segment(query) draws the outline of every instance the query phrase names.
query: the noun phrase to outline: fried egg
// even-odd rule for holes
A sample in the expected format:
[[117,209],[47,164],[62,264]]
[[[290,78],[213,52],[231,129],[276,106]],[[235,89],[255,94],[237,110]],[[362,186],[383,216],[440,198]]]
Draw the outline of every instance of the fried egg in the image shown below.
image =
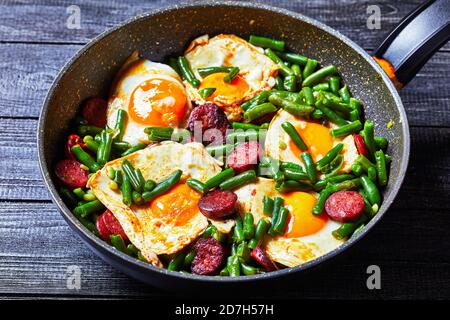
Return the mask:
[[244,186],[234,191],[238,196],[240,205],[239,210],[242,216],[245,212],[251,212],[254,217],[255,224],[263,217],[268,217],[263,212],[263,198],[266,195],[272,198],[276,196],[282,197],[285,202],[285,206],[289,211],[289,216],[285,232],[284,234],[276,237],[266,237],[265,241],[262,245],[271,259],[288,267],[294,267],[321,256],[333,250],[344,242],[332,237],[332,231],[338,228],[341,224],[330,219],[324,214],[315,217],[312,213],[312,207],[316,204],[318,194],[298,191],[285,193],[281,194],[275,190],[275,183],[272,179],[258,178],[255,182]]
[[[169,141],[153,145],[124,157],[112,161],[108,163],[91,177],[88,184],[97,198],[111,211],[121,224],[126,234],[130,240],[153,265],[160,265],[154,260],[155,255],[175,253],[183,248],[199,236],[208,225],[208,220],[198,209],[198,204],[201,194],[186,185],[185,180],[191,177],[204,182],[221,171],[215,160],[206,151],[201,143],[193,143],[181,144]],[[114,191],[108,186],[111,181],[108,176],[108,168],[120,169],[125,158],[136,168],[140,169],[145,179],[151,179],[157,182],[162,181],[179,168],[183,173],[180,182],[167,192],[142,206],[133,205],[129,207],[124,204],[120,191]]]
[[148,143],[148,138],[143,129],[149,126],[177,127],[180,128],[186,126],[186,121],[191,107],[191,103],[187,96],[186,91],[178,74],[170,66],[139,58],[136,51],[127,60],[117,75],[111,90],[110,97],[108,101],[107,120],[108,127],[114,127],[116,120],[118,109],[124,109],[127,113],[127,119],[124,133],[123,140],[134,144],[141,142]]
[[[210,39],[207,35],[195,39],[190,45],[185,53],[186,58],[190,64],[191,68],[198,79],[202,79],[199,87],[195,88],[185,81],[186,88],[191,99],[198,104],[202,104],[206,102],[199,94],[198,91],[204,88],[214,88],[217,90],[213,94],[205,99],[223,108],[230,121],[236,121],[241,119],[243,112],[239,105],[243,102],[252,98],[262,91],[270,89],[275,85],[275,78],[278,72],[279,67],[270,59],[264,55],[263,50],[252,45],[246,41],[234,35],[221,34]],[[238,76],[230,83],[226,83],[223,79],[226,73],[214,73],[202,78],[198,72],[198,68],[211,67],[219,67],[222,66],[228,66],[239,67],[240,71]]]
[[315,122],[296,117],[286,111],[280,109],[274,117],[271,122],[268,129],[265,142],[265,147],[267,155],[280,160],[299,164],[303,166],[301,155],[302,152],[282,128],[281,125],[285,122],[289,122],[294,126],[305,143],[308,147],[315,163],[322,158],[338,143],[343,143],[344,147],[341,153],[343,156],[343,164],[339,172],[350,172],[352,164],[358,156],[358,153],[352,135],[341,138],[333,138],[329,130],[336,127],[331,124],[328,126]]

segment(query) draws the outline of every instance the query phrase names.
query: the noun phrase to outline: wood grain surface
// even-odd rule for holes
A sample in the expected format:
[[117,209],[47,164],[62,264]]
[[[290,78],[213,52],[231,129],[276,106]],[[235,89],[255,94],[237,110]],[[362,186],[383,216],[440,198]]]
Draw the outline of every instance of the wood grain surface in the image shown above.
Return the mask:
[[[155,8],[172,4],[177,1],[45,1],[0,1],[0,169],[0,298],[32,297],[84,297],[88,298],[115,297],[129,298],[158,297],[173,295],[138,282],[115,270],[93,254],[69,228],[52,203],[41,178],[37,163],[36,140],[36,128],[39,111],[46,93],[58,71],[71,56],[93,37],[128,18]],[[383,220],[368,236],[347,252],[314,271],[286,283],[281,281],[271,291],[251,294],[256,297],[345,298],[354,299],[425,299],[450,297],[450,243],[447,238],[450,225],[450,47],[447,43],[429,62],[401,94],[411,126],[411,153],[410,166],[400,194]],[[384,35],[410,11],[419,4],[421,0],[393,1],[359,1],[353,0],[287,1],[265,0],[260,2],[275,5],[299,12],[321,21],[343,33],[369,51],[377,47]],[[366,286],[366,267],[372,264],[380,266],[382,273],[382,290],[368,290]],[[378,4],[382,12],[381,30],[370,30],[366,28],[367,5]],[[81,9],[81,30],[66,29],[66,7],[76,3]],[[71,290],[66,287],[67,268],[73,265],[80,266],[82,273],[82,286],[80,290]]]

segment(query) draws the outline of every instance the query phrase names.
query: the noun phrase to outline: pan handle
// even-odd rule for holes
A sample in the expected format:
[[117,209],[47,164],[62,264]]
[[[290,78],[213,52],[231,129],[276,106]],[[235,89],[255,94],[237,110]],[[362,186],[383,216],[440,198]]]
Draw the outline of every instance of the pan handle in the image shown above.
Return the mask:
[[409,82],[438,49],[444,45],[450,38],[450,0],[429,0],[417,8],[400,22],[400,24],[392,31],[375,52],[374,58],[385,71],[394,83],[397,88],[400,89]]

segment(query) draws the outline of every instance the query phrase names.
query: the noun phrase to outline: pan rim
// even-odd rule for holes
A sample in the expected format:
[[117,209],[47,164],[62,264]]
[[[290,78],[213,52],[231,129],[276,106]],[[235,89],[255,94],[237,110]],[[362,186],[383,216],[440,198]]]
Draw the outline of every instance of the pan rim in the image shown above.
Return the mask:
[[[41,175],[54,203],[63,217],[69,225],[88,246],[96,252],[101,251],[121,260],[117,268],[122,270],[126,268],[125,262],[133,266],[149,272],[155,272],[163,276],[195,282],[234,283],[251,282],[258,280],[272,279],[306,270],[318,265],[334,257],[347,249],[364,237],[384,215],[396,197],[403,182],[409,162],[410,146],[410,136],[407,116],[401,99],[393,84],[381,68],[364,49],[338,31],[316,20],[295,12],[286,9],[264,4],[238,1],[203,1],[192,3],[182,3],[152,10],[148,12],[135,16],[103,32],[92,39],[76,52],[59,71],[48,91],[39,115],[37,135],[38,159]],[[298,266],[258,275],[235,277],[202,276],[169,271],[163,268],[158,268],[129,256],[117,250],[93,234],[86,228],[80,222],[64,203],[50,177],[50,171],[44,153],[44,127],[48,112],[50,102],[62,78],[66,73],[82,55],[98,42],[125,26],[162,14],[180,9],[192,9],[219,6],[249,8],[268,11],[287,16],[307,23],[341,40],[362,57],[375,69],[389,90],[395,102],[400,115],[400,119],[404,140],[399,173],[399,177],[391,188],[389,196],[385,198],[378,213],[357,236],[352,238],[326,254]],[[105,260],[104,256],[98,255]]]

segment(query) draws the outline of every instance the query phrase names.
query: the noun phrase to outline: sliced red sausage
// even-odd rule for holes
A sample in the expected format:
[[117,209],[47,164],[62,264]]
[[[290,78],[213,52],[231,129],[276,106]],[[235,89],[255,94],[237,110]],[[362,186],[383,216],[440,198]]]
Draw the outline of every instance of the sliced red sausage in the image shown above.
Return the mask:
[[217,273],[223,263],[224,259],[224,248],[220,242],[211,237],[207,238],[201,238],[195,243],[194,247],[196,254],[191,266],[191,271],[196,274],[203,275],[213,275]]
[[99,127],[105,127],[107,122],[106,116],[107,106],[107,102],[103,99],[95,97],[88,99],[84,104],[81,113],[82,117],[90,124]]
[[342,222],[349,221],[359,216],[363,212],[364,208],[364,199],[358,192],[354,191],[344,191],[346,190],[334,193],[326,200],[325,205],[325,209],[330,218],[337,221]]
[[355,145],[359,154],[363,155],[366,157],[370,156],[369,155],[369,152],[367,147],[361,134],[354,134],[353,136]]
[[202,196],[198,203],[198,206],[200,210],[207,218],[216,219],[224,218],[233,215],[235,211],[235,207],[238,199],[237,195],[233,192],[228,190],[223,190],[217,189],[207,193]]
[[112,235],[113,234],[118,234],[122,237],[124,241],[128,241],[128,238],[118,220],[114,217],[113,213],[109,210],[107,210],[102,214],[105,225]]
[[88,180],[88,173],[80,167],[80,163],[74,160],[69,159],[65,159],[58,162],[55,167],[55,173],[57,177],[63,185],[67,187],[72,189],[79,188],[84,188]]
[[96,221],[96,227],[100,234],[101,238],[105,241],[109,242],[111,233],[107,227],[104,221],[104,216],[103,214],[99,216],[98,217]]
[[210,103],[205,103],[207,104],[200,105],[193,109],[189,117],[188,126],[189,124],[189,129],[193,134],[197,142],[201,142],[205,145],[212,144],[221,144],[226,142],[226,131],[231,127],[223,110],[214,104]]
[[259,264],[268,272],[276,270],[277,268],[274,262],[269,258],[267,254],[263,249],[258,246],[252,250],[250,254],[253,259]]
[[73,146],[78,144],[79,145],[83,148],[85,148],[85,144],[80,136],[79,136],[75,134],[70,134],[72,135],[69,135],[66,143],[66,147],[65,152],[67,157],[71,159],[76,160],[76,158],[73,154],[71,150],[71,149]]
[[233,168],[236,173],[239,173],[253,168],[257,164],[258,160],[261,155],[260,144],[256,141],[248,141],[250,142],[245,142],[238,145],[229,155],[226,160],[229,167]]

